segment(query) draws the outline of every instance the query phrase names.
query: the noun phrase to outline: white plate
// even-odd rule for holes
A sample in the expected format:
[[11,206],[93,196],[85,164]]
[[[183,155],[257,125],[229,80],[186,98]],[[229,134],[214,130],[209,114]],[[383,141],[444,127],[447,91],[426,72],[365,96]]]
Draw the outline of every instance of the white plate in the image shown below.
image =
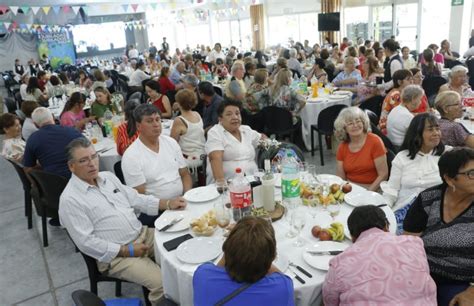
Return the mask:
[[319,182],[325,181],[329,183],[330,184],[341,184],[343,183],[343,179],[338,176],[330,174],[319,174],[321,175],[317,175],[316,178]]
[[[327,271],[329,268],[329,262],[335,255],[312,255],[305,251],[303,254],[303,258],[307,264],[314,268]],[[331,241],[321,241],[308,248],[307,250],[314,251],[341,251],[345,250],[348,246],[342,243]]]
[[346,96],[344,95],[329,95],[328,98],[330,100],[342,100],[346,98]]
[[356,207],[364,205],[378,205],[386,203],[386,201],[383,197],[383,196],[378,193],[366,190],[353,190],[353,191],[345,195],[344,199],[346,203],[352,206]]
[[160,217],[155,220],[155,228],[159,230],[160,229],[167,225],[176,218],[184,218],[164,232],[177,232],[189,229],[189,225],[191,221],[191,217],[189,211],[166,210]]
[[343,90],[338,90],[340,91],[336,91],[332,94],[337,95],[341,95],[348,96],[346,95],[352,96],[352,92]]
[[311,103],[320,102],[324,102],[328,99],[320,97],[315,98],[309,97],[307,101],[307,102]]
[[276,258],[273,262],[273,263],[279,270],[283,272],[287,269],[289,265],[289,261],[287,256],[279,252],[278,253]]
[[222,238],[198,237],[186,241],[181,244],[176,250],[176,255],[179,260],[185,263],[194,264],[198,264],[213,260],[221,254],[222,250],[221,250],[223,242]]
[[206,186],[195,188],[194,188],[186,192],[183,197],[187,201],[193,203],[198,203],[210,201],[220,196],[216,189],[214,185],[208,185],[210,186]]

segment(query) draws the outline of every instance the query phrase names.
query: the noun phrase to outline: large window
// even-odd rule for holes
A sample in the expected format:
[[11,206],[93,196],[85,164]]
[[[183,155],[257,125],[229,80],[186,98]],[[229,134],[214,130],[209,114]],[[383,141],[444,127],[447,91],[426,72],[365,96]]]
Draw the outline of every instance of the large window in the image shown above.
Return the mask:
[[420,41],[420,52],[427,48],[428,44],[435,43],[439,45],[442,40],[449,38],[449,26],[451,5],[451,1],[439,0],[424,0],[422,7],[421,34]]
[[237,20],[232,20],[231,22],[230,20],[231,38],[231,45],[238,47],[240,47],[240,28],[239,21]]
[[307,39],[310,43],[311,46],[316,43],[319,43],[320,39],[319,40],[318,23],[318,13],[308,13],[306,14],[299,14],[299,29],[300,37],[299,41],[302,42]]
[[252,36],[251,23],[250,19],[242,19],[244,20],[240,20],[240,30],[242,45],[241,47],[245,50],[250,50],[252,45]]
[[396,32],[394,34],[399,42],[401,47],[408,46],[412,50],[416,49],[417,29],[417,13],[418,3],[414,3],[410,4],[396,5]]
[[218,34],[214,37],[215,42],[220,42],[223,47],[225,48],[230,46],[231,44],[230,29],[230,25],[229,21],[219,21],[218,24],[218,28],[216,32],[214,33]]
[[192,24],[186,25],[186,42],[193,50],[198,44],[199,46],[202,44],[206,45],[210,45],[210,38],[209,25],[208,23],[204,23],[202,24]]
[[287,45],[290,39],[293,39],[295,42],[300,40],[298,19],[298,15],[287,15],[283,16],[274,16],[268,18],[268,31],[267,29],[268,37],[267,45],[276,45],[278,44]]
[[374,40],[382,42],[388,39],[392,36],[392,6],[374,6],[373,9],[373,13],[374,35]]
[[350,39],[355,42],[358,37],[361,37],[365,39],[372,39],[372,35],[369,35],[369,26],[368,22],[369,18],[369,6],[361,6],[363,7],[346,8],[344,11],[344,16],[346,32],[346,36]]

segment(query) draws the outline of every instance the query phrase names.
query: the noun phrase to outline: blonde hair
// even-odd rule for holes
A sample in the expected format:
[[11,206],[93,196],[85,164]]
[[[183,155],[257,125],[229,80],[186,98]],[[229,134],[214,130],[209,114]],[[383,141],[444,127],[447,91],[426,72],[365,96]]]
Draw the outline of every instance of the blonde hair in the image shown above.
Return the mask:
[[289,79],[292,75],[291,71],[287,68],[282,68],[277,74],[275,78],[276,79],[274,84],[271,89],[271,95],[274,96],[278,93],[280,88],[285,85],[288,86],[289,84]]
[[266,81],[269,74],[267,69],[263,68],[262,68],[255,70],[254,81],[254,82],[262,85],[265,84]]
[[363,130],[365,134],[371,131],[370,125],[370,121],[368,116],[363,110],[358,107],[349,107],[342,110],[339,114],[334,123],[334,128],[336,137],[341,141],[350,142],[350,138],[348,134],[345,129],[347,122],[356,120],[358,119],[362,121],[363,125]]
[[436,97],[435,102],[435,106],[441,116],[445,115],[446,113],[443,109],[449,104],[453,104],[458,102],[462,99],[461,98],[460,94],[455,91],[446,91],[439,93]]

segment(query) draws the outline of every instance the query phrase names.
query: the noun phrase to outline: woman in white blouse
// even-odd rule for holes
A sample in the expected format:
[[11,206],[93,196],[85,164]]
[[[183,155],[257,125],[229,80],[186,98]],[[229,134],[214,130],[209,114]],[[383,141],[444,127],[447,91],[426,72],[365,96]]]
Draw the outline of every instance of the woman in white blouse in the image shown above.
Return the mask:
[[422,190],[442,183],[439,173],[438,164],[439,157],[446,151],[452,147],[445,146],[441,141],[441,134],[438,122],[436,117],[429,113],[422,113],[413,118],[408,128],[401,150],[396,156],[392,162],[392,166],[389,181],[381,183],[381,188],[384,196],[395,213],[399,230],[401,230],[404,218],[411,204]]
[[258,169],[255,159],[255,149],[260,139],[265,136],[251,129],[249,126],[241,125],[241,111],[242,105],[239,101],[229,100],[225,100],[219,107],[217,111],[219,118],[219,123],[209,130],[205,150],[208,155],[207,176],[207,182],[208,184],[220,179],[228,179],[234,176],[236,168],[240,168],[247,174],[251,174]]
[[25,148],[25,141],[21,137],[21,126],[19,118],[15,115],[10,113],[6,113],[0,116],[0,134],[5,134],[3,144],[1,155],[6,158],[14,161],[21,164]]

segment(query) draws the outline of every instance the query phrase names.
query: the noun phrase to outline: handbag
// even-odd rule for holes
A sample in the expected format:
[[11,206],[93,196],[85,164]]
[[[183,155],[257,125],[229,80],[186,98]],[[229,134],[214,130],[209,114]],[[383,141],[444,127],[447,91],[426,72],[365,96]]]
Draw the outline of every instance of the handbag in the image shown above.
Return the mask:
[[246,283],[248,284],[245,284],[233,291],[229,294],[217,302],[216,303],[214,306],[222,306],[224,305],[242,292],[252,285],[251,283]]

